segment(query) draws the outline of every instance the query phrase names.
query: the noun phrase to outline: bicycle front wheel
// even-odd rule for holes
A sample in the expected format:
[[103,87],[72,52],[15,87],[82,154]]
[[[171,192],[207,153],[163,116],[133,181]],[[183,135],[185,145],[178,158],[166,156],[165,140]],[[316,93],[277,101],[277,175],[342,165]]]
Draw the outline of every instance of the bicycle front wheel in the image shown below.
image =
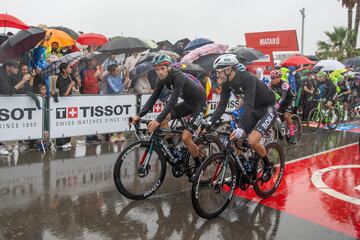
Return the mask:
[[[224,211],[232,199],[236,184],[236,176],[235,169],[229,165],[225,166],[225,161],[226,155],[223,153],[218,153],[211,156],[203,162],[196,175],[192,187],[192,204],[194,209],[199,216],[206,219],[210,219],[218,216]],[[208,179],[212,179],[209,182]]]
[[272,142],[265,146],[267,153],[268,158],[270,162],[273,167],[271,171],[271,178],[265,182],[261,179],[264,171],[264,164],[262,160],[259,161],[257,168],[257,179],[254,185],[254,189],[256,193],[259,197],[266,198],[272,195],[276,191],[279,186],[282,179],[284,173],[285,163],[285,156],[282,148],[279,143]]
[[164,179],[166,172],[166,162],[162,157],[161,152],[156,147],[152,147],[150,141],[140,141],[131,145],[121,152],[115,164],[113,176],[115,184],[119,192],[126,197],[133,200],[140,200],[145,199],[154,193],[161,185]]
[[316,132],[319,129],[322,119],[321,113],[319,109],[315,108],[311,110],[308,116],[307,124],[307,128],[312,132]]

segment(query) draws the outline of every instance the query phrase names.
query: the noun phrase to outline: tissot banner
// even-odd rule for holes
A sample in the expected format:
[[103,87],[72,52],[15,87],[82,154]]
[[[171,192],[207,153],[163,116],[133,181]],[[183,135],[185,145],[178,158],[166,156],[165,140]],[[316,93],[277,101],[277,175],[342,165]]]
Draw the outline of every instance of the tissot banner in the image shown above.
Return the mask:
[[49,105],[50,111],[50,137],[55,138],[99,134],[125,131],[129,129],[128,122],[128,118],[136,114],[136,95],[123,95],[115,96],[107,95],[105,96],[85,96],[59,97],[59,101],[55,102],[52,98]]

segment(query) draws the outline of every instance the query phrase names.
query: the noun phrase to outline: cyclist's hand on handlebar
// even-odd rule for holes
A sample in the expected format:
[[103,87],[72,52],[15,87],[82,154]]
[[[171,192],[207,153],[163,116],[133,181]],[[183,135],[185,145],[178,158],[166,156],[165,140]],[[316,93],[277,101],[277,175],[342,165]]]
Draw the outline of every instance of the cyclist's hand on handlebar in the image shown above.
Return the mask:
[[129,118],[129,124],[134,124],[138,122],[139,122],[140,118],[139,116],[133,116]]
[[237,128],[231,133],[230,138],[231,141],[235,139],[239,139],[243,138],[246,134],[244,130],[240,128]]
[[148,131],[149,133],[153,133],[160,124],[158,121],[154,120],[153,120],[149,123],[148,127]]

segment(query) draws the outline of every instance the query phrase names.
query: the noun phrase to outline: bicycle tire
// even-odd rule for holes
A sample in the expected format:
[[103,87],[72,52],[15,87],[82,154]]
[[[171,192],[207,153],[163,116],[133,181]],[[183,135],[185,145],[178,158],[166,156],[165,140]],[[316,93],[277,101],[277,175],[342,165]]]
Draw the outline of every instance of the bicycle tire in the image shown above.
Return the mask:
[[315,108],[311,110],[308,116],[307,125],[308,130],[311,132],[316,132],[319,128],[321,124],[322,120],[322,116],[319,110],[320,109]]
[[[285,166],[285,157],[283,149],[280,144],[274,142],[270,143],[265,146],[266,150],[269,156],[269,153],[270,149],[275,149],[279,156],[279,165],[277,168],[275,164],[276,170],[275,174],[271,177],[269,181],[263,183],[261,179],[262,173],[261,165],[260,168],[259,167],[260,163],[263,166],[262,160],[259,161],[257,168],[258,173],[258,177],[255,184],[253,186],[255,192],[259,197],[264,198],[270,197],[277,189],[279,186],[283,178]],[[262,187],[266,184],[272,183],[273,181],[274,185],[268,190],[263,190]],[[278,171],[278,177],[274,182],[273,180],[274,176]],[[268,156],[268,157],[271,163],[271,157]]]
[[[166,161],[163,156],[161,151],[155,146],[154,151],[159,157],[155,159],[151,159],[153,164],[155,160],[160,162],[160,164],[156,166],[160,167],[160,172],[158,177],[150,187],[143,191],[138,192],[134,192],[128,189],[124,184],[124,179],[130,179],[129,176],[123,176],[123,179],[121,174],[124,161],[136,161],[127,157],[130,153],[138,148],[149,149],[150,145],[150,141],[139,141],[132,144],[122,151],[116,161],[114,167],[114,171],[113,176],[116,187],[121,194],[126,197],[133,200],[142,200],[147,198],[153,194],[158,189],[159,189],[164,180],[166,173]],[[127,174],[129,170],[125,169],[125,173]],[[142,184],[136,184],[140,187]],[[151,170],[151,165],[149,169]],[[141,178],[141,176],[137,176]]]
[[[230,184],[229,186],[224,183],[220,186],[216,185],[219,181],[216,179],[212,179],[212,183],[205,184],[201,184],[202,180],[201,179],[203,175],[207,168],[212,166],[216,167],[215,174],[211,175],[217,178],[220,174],[222,169],[218,169],[224,167],[224,162],[226,157],[225,153],[218,153],[211,156],[204,161],[197,172],[193,183],[191,192],[192,202],[193,207],[196,213],[201,217],[205,219],[211,219],[216,217],[224,211],[231,201],[236,187],[236,167],[232,165],[232,161],[230,159],[228,168],[230,174],[228,183]],[[219,198],[222,198],[221,203],[212,210],[207,209],[209,205],[216,201],[216,196],[219,196],[219,194],[225,194]],[[205,196],[200,198],[203,194],[201,189],[208,188],[216,194],[211,197],[207,197]],[[203,199],[208,199],[205,201],[200,201]],[[222,164],[220,166],[215,164]]]

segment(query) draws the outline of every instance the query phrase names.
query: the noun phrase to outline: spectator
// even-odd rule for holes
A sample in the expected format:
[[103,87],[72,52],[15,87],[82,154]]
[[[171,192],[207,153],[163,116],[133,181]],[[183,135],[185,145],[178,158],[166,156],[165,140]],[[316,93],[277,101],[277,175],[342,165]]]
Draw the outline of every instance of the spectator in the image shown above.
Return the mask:
[[[25,83],[24,87],[15,92],[18,94],[25,94],[28,92],[32,92],[33,90],[33,88],[34,80],[38,73],[38,71],[34,69],[32,69],[30,73],[29,68],[27,64],[23,63],[21,64],[20,65],[20,77],[22,78],[26,75],[30,74],[30,78],[28,82]],[[11,85],[15,86],[18,82],[16,82]]]
[[[113,94],[118,95],[122,94],[124,89],[123,84],[123,78],[121,74],[121,70],[119,65],[115,64],[111,64],[107,69],[108,73],[105,77],[104,79],[106,84],[106,93],[109,94]],[[124,141],[124,137],[122,133],[114,133],[110,138],[110,142],[114,143],[118,141]]]
[[115,64],[111,64],[107,69],[108,73],[105,77],[106,89],[106,93],[109,94],[120,94],[122,93],[124,89],[123,84],[123,78],[121,74],[121,70],[119,65]]
[[61,54],[61,50],[60,50],[58,42],[52,42],[51,44],[51,48],[48,49],[46,53],[46,61],[50,63],[59,60],[63,55]]
[[107,70],[109,66],[115,64],[115,65],[119,65],[119,64],[116,59],[116,55],[111,55],[104,63],[103,65],[105,70],[106,69]]
[[95,58],[91,59],[87,61],[87,66],[83,69],[82,69],[80,73],[81,81],[82,89],[83,87],[82,93],[85,94],[99,94],[100,92],[100,88],[99,83],[102,79],[102,72],[100,67],[98,66]]
[[12,95],[14,94],[25,86],[25,84],[29,81],[31,77],[30,74],[27,74],[22,77],[20,81],[19,82],[19,77],[18,73],[19,69],[19,64],[14,60],[7,60],[3,63],[3,67],[0,73],[0,94],[5,94]]
[[[60,97],[61,96],[70,96],[72,92],[72,88],[75,86],[75,82],[71,77],[72,69],[68,63],[61,63],[60,66],[60,72],[57,79],[56,84],[56,88],[58,89]],[[58,138],[60,139],[56,139],[56,145],[60,147],[62,150],[71,148],[71,138]]]
[[[92,58],[86,62],[87,66],[83,69],[82,69],[80,73],[81,81],[81,90],[80,92],[84,94],[98,94],[100,93],[100,89],[99,82],[101,82],[102,78],[102,70],[101,66],[97,66],[97,62],[95,58]],[[100,143],[100,141],[95,134],[92,136],[87,136],[86,138],[86,142],[89,143]]]
[[128,74],[132,69],[134,69],[135,66],[140,57],[138,53],[133,53],[132,55],[126,58],[125,63],[125,67],[127,71]]

